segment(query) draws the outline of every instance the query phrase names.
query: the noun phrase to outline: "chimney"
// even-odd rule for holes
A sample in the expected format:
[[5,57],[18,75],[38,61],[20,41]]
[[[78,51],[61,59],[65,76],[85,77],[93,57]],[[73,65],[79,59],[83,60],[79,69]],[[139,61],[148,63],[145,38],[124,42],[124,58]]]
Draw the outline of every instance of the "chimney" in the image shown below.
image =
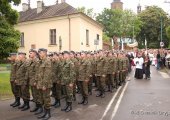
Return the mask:
[[40,13],[42,11],[43,7],[43,1],[37,1],[37,13]]
[[22,6],[22,8],[23,12],[27,11],[29,9],[29,5],[27,3],[23,3]]
[[65,1],[66,0],[61,0],[61,3],[64,3]]

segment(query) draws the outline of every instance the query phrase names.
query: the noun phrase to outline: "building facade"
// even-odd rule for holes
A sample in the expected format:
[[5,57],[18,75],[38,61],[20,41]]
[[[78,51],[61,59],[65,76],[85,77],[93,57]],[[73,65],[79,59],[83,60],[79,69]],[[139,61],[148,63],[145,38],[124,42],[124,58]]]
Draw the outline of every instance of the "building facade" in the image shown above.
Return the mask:
[[[79,12],[74,8],[65,2],[58,4],[50,6],[44,6],[42,1],[38,1],[37,4],[37,8],[33,9],[29,9],[28,5],[27,4],[23,4],[23,10],[20,14],[19,23],[14,27],[21,32],[21,42],[20,47],[18,51],[22,51],[28,53],[29,49],[32,48],[36,49],[41,48],[47,48],[49,52],[57,52],[66,50],[70,51],[71,50],[78,51],[87,50],[94,51],[92,50],[102,49],[102,36],[103,26],[91,18],[84,14]],[[98,42],[98,44],[95,44],[96,39]]]
[[111,4],[111,9],[118,9],[123,10],[123,2],[120,1],[122,0],[113,0],[113,2]]

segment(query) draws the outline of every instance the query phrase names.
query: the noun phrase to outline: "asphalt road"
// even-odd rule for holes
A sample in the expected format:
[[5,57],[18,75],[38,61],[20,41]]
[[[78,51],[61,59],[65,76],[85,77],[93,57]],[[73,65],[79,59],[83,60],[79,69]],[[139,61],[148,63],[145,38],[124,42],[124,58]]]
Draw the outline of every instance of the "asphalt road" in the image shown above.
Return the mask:
[[[126,85],[122,86],[116,91],[113,93],[106,93],[106,98],[95,98],[96,93],[93,89],[93,95],[89,96],[89,104],[85,106],[82,105],[78,105],[78,101],[81,99],[81,95],[77,95],[77,100],[73,104],[73,110],[68,113],[62,112],[60,107],[56,109],[52,107],[51,112],[52,116],[50,120],[170,120],[170,78],[168,74],[162,72],[156,71],[153,66],[151,70],[152,71],[151,80],[135,80],[133,77],[133,72],[131,75],[131,81],[126,82]],[[15,108],[10,107],[9,104],[14,100],[8,100],[6,101],[0,101],[0,120],[37,120],[36,116],[28,111],[23,112]],[[64,101],[62,100],[62,107],[65,105]],[[34,103],[30,103],[32,108]]]

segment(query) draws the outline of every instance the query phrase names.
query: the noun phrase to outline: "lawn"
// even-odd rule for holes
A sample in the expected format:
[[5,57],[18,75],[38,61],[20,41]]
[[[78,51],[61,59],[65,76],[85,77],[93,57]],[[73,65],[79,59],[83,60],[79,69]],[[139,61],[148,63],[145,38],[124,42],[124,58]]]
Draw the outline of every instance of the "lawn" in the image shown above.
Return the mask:
[[2,73],[4,72],[0,73],[0,100],[11,98],[13,96],[11,90],[9,79],[10,78],[10,74],[11,73],[7,72]]

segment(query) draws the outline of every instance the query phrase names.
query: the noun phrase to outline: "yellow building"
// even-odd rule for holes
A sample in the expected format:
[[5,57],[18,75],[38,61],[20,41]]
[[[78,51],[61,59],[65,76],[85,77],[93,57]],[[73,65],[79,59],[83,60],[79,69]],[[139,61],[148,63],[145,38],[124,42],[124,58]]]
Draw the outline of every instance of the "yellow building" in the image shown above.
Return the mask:
[[49,52],[57,51],[72,50],[77,51],[86,50],[90,50],[92,51],[98,49],[102,49],[103,42],[102,41],[102,34],[103,26],[91,18],[84,14],[79,12],[74,8],[65,2],[63,1],[62,3],[53,5],[51,6],[44,6],[43,2],[41,1],[37,1],[37,8],[31,9],[28,4],[24,3],[22,4],[23,8],[23,10],[20,14],[19,23],[14,27],[21,32],[21,36],[20,47],[18,51],[22,51],[28,53],[29,49],[32,48],[36,49],[41,48],[47,48]]

